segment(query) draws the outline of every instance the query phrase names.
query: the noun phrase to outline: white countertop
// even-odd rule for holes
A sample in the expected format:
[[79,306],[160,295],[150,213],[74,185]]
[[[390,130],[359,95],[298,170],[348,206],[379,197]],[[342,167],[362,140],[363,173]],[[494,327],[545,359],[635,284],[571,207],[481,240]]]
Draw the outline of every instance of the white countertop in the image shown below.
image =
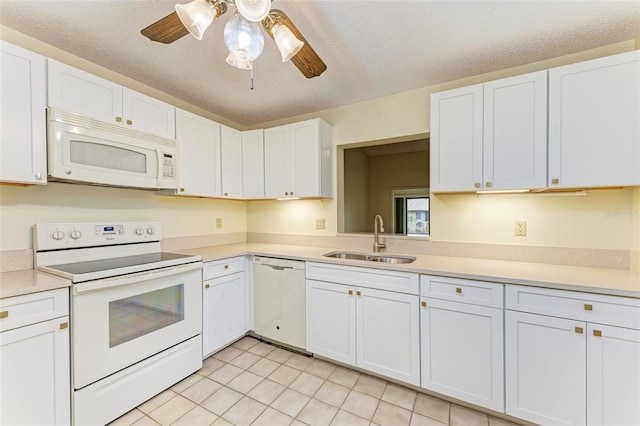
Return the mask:
[[44,291],[57,289],[71,286],[71,281],[66,279],[62,278],[32,269],[0,273],[0,299],[3,298],[16,296]]
[[205,262],[246,254],[280,257],[300,260],[341,264],[382,269],[392,269],[418,273],[523,285],[602,294],[640,298],[640,274],[629,270],[608,269],[482,259],[420,255],[410,254],[416,257],[416,261],[409,264],[388,264],[354,260],[346,260],[323,257],[324,253],[339,250],[335,248],[325,248],[257,243],[242,243],[183,250],[184,253],[201,255]]

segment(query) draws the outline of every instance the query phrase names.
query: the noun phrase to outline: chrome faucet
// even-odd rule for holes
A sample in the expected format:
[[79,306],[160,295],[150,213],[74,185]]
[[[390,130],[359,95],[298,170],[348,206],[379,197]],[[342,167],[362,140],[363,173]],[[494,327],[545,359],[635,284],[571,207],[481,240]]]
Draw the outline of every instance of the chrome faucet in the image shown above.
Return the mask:
[[[374,217],[374,235],[373,252],[379,252],[381,249],[386,247],[386,244],[379,242],[379,233],[384,233],[384,226],[382,217],[379,214]],[[378,222],[380,231],[378,232]]]

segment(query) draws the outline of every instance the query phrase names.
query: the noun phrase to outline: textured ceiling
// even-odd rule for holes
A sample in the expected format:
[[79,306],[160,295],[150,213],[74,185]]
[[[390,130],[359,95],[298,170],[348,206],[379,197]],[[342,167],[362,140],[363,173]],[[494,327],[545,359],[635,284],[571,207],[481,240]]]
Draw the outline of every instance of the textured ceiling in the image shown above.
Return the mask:
[[282,63],[275,45],[266,35],[264,53],[254,64],[254,90],[249,90],[249,72],[234,68],[225,63],[226,53],[222,35],[225,23],[232,14],[228,12],[212,24],[201,42],[189,35],[169,45],[151,42],[138,33],[141,29],[172,12],[176,1],[158,0],[135,0],[103,1],[95,0],[57,1],[0,0],[0,23],[21,32],[129,77],[244,126],[251,125],[367,100],[474,75],[529,63],[631,39],[640,34],[640,1],[507,1],[275,0],[274,7],[284,10],[327,65],[329,69],[319,78],[305,79],[292,63]]

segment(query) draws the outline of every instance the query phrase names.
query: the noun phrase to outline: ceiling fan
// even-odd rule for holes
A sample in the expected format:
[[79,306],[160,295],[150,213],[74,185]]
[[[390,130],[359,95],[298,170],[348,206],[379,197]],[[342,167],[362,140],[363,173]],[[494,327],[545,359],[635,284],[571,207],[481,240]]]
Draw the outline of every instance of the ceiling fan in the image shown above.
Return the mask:
[[261,23],[264,30],[276,43],[281,53],[283,62],[291,60],[307,79],[319,76],[327,69],[326,65],[283,11],[270,8],[271,0],[193,0],[191,3],[175,5],[176,11],[141,30],[141,34],[153,41],[169,44],[190,33],[197,39],[201,40],[204,32],[213,21],[227,11],[228,5],[235,7],[236,12],[225,26],[224,35],[225,43],[230,52],[226,62],[242,69],[252,69],[252,63],[262,52],[264,44],[262,33],[259,28]]

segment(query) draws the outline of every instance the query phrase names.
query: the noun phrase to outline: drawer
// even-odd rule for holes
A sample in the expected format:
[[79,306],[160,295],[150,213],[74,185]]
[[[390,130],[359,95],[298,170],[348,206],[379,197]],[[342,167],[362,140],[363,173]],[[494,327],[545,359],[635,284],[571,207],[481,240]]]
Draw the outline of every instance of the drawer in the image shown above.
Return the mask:
[[19,296],[0,299],[0,331],[5,331],[69,315],[69,295],[67,287],[62,289],[41,292]]
[[418,274],[412,273],[388,270],[330,264],[307,262],[306,269],[306,278],[321,281],[392,291],[410,294],[418,295],[419,287],[419,281]]
[[595,323],[640,329],[640,299],[566,291],[513,285],[506,285],[506,309],[553,316],[578,320]]
[[426,275],[420,275],[420,288],[421,296],[470,304],[500,308],[503,308],[503,298],[504,286],[503,284],[463,279]]
[[230,274],[244,271],[245,259],[244,257],[235,257],[226,259],[204,263],[203,268],[203,280],[224,276]]

